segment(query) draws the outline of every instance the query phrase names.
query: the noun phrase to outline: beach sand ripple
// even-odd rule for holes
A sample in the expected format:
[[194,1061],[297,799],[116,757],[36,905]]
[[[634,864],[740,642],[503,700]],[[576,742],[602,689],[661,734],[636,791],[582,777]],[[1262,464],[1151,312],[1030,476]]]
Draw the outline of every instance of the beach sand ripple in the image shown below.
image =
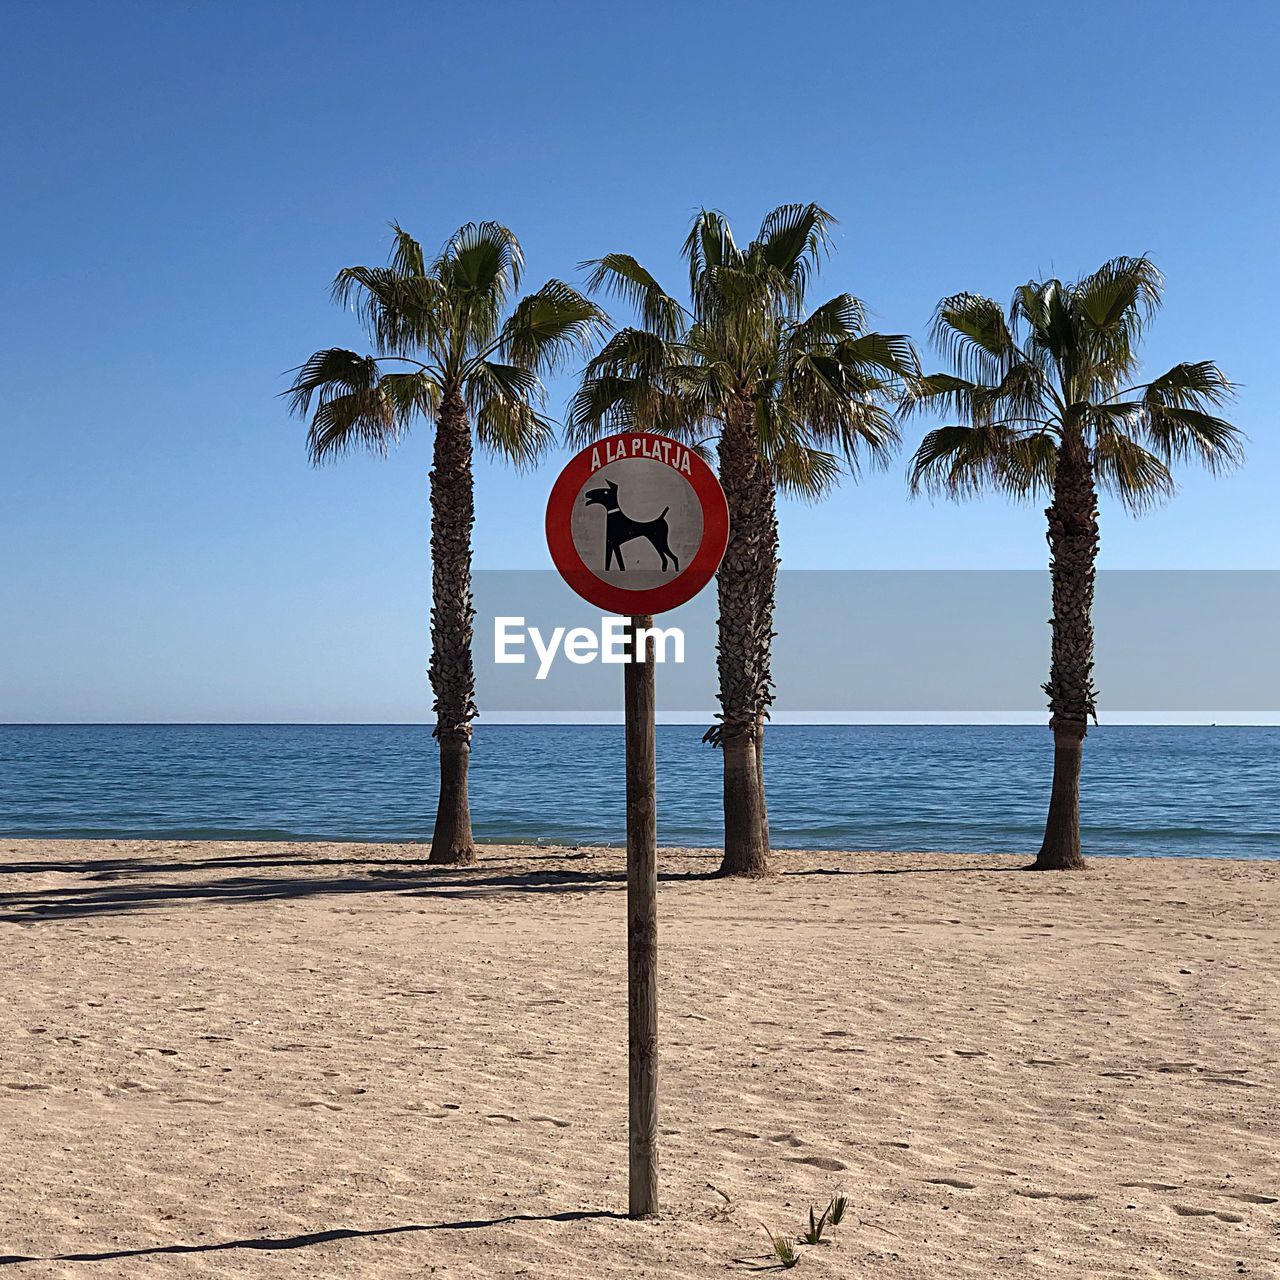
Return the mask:
[[838,1188],[850,1196],[849,1214],[823,1247],[803,1249],[803,1274],[836,1277],[1273,1277],[1280,1273],[1280,864],[1176,859],[1098,860],[1087,875],[1027,875],[1017,859],[935,855],[781,854],[782,875],[762,885],[716,882],[709,852],[664,851],[660,886],[662,1218],[626,1221],[625,868],[617,850],[488,847],[474,869],[425,868],[424,846],[0,840],[0,1261],[16,1276],[363,1277],[708,1277],[747,1272],[768,1262],[761,1224],[792,1231]]

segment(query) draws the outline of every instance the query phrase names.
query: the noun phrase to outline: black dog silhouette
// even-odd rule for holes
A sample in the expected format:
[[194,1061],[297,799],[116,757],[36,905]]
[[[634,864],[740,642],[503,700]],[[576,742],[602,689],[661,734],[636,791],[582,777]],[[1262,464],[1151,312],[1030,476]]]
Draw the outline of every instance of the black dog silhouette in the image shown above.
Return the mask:
[[661,557],[661,571],[667,571],[668,559],[679,569],[679,560],[669,548],[669,531],[666,519],[668,507],[655,519],[650,521],[637,521],[626,516],[620,508],[617,483],[608,480],[605,487],[586,492],[586,505],[602,505],[607,513],[605,536],[606,553],[605,570],[609,569],[616,557],[618,570],[625,571],[621,548],[624,544],[637,538],[646,538]]

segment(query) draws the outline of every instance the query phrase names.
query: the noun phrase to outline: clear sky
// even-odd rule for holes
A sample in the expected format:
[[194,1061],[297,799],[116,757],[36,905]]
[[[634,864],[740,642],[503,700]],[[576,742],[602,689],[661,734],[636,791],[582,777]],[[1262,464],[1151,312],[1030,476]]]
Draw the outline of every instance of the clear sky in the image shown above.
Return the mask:
[[[392,217],[432,247],[463,220],[495,217],[521,235],[532,284],[610,249],[633,251],[675,288],[679,244],[697,205],[722,207],[746,235],[777,202],[817,200],[841,220],[817,297],[849,288],[869,301],[878,327],[922,336],[937,298],[967,288],[1006,300],[1015,284],[1041,272],[1074,277],[1116,254],[1150,252],[1169,278],[1165,309],[1147,345],[1150,366],[1214,357],[1242,387],[1235,415],[1251,438],[1247,470],[1218,481],[1192,472],[1172,505],[1139,521],[1104,506],[1102,564],[1110,568],[1280,568],[1276,337],[1280,7],[1269,3],[912,4],[880,5],[493,3],[8,3],[0,49],[0,228],[6,253],[1,292],[0,719],[373,719],[426,716],[427,431],[385,461],[358,457],[318,471],[306,465],[302,427],[283,411],[284,371],[321,346],[358,343],[356,326],[329,302],[326,286],[341,265],[383,261]],[[782,520],[784,563],[797,568],[1041,568],[1046,552],[1039,509],[907,501],[901,461],[816,508],[786,507]],[[476,563],[487,568],[547,567],[540,521],[557,459],[529,475],[480,466]],[[551,387],[557,414],[571,383]]]

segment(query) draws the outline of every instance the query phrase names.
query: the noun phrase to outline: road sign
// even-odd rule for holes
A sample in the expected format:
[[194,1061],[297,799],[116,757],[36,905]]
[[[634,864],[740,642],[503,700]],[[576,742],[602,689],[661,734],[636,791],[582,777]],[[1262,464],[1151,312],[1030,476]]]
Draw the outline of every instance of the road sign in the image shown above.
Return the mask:
[[546,513],[547,542],[556,566],[573,590],[599,608],[630,617],[631,657],[624,669],[627,866],[629,1100],[629,1214],[646,1218],[658,1212],[657,975],[657,867],[654,668],[651,647],[638,639],[652,624],[652,615],[679,607],[703,589],[714,576],[728,544],[729,520],[725,496],[714,473],[693,450],[667,437],[644,433],[626,433],[599,440],[570,459],[553,487]]
[[567,463],[553,487],[546,513],[547,541],[555,565],[572,589],[591,603],[611,613],[634,616],[669,611],[691,599],[711,581],[725,552],[729,524],[726,500],[714,472],[692,449],[670,438],[646,433],[625,433],[600,440],[583,449]]

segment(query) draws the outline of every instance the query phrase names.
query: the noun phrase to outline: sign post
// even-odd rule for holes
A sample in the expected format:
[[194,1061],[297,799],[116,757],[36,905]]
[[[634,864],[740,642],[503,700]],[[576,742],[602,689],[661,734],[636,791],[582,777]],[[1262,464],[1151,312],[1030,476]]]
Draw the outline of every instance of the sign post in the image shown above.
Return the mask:
[[545,517],[548,545],[557,569],[576,593],[598,607],[630,618],[624,679],[627,875],[628,1032],[629,1060],[629,1214],[636,1219],[658,1213],[658,1143],[657,869],[654,651],[648,636],[655,615],[688,602],[712,580],[725,551],[729,531],[726,499],[713,472],[695,452],[669,437],[630,431],[586,446],[567,463],[553,487]]
[[629,1098],[629,1212],[632,1217],[652,1217],[658,1210],[657,1091],[657,900],[655,722],[655,686],[652,654],[641,633],[652,625],[651,614],[631,617],[631,661],[625,666],[624,683],[626,778]]

